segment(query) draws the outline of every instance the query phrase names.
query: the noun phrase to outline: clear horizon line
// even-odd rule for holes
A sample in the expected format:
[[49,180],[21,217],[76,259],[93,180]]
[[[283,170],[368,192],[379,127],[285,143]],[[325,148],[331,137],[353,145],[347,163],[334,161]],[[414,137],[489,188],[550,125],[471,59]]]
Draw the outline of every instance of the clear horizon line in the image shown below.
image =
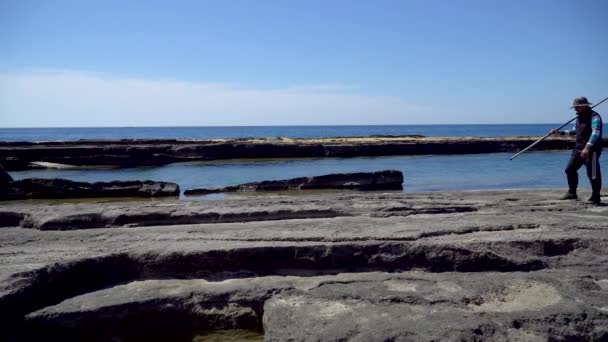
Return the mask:
[[142,126],[30,126],[8,127],[0,127],[0,129],[61,129],[66,128],[70,129],[85,128],[241,128],[264,127],[366,127],[370,126],[374,127],[387,126],[481,126],[504,125],[562,125],[559,123],[551,122],[541,123],[463,123],[459,124],[451,123],[423,124],[365,124],[325,125],[321,124],[299,125],[226,125],[211,125],[207,126],[197,125],[164,125]]

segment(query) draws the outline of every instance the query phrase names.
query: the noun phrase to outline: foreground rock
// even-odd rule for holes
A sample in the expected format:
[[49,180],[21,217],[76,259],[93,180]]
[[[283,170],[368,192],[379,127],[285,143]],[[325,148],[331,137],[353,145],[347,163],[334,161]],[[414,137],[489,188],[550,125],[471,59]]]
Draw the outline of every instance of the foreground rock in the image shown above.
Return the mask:
[[[55,340],[136,340],[148,337],[187,340],[196,330],[233,329],[263,330],[267,341],[305,340],[420,341],[443,340],[525,341],[568,340],[602,341],[608,339],[608,231],[606,224],[608,206],[596,206],[583,202],[557,200],[563,191],[506,191],[502,192],[404,193],[349,193],[297,196],[276,195],[231,197],[226,200],[80,203],[7,203],[2,212],[27,215],[27,220],[41,222],[55,213],[54,220],[80,214],[84,217],[129,217],[130,222],[153,224],[155,209],[161,223],[170,224],[168,217],[200,212],[232,214],[231,220],[200,223],[184,221],[179,224],[151,227],[80,229],[59,232],[7,227],[0,229],[0,317],[6,328],[1,333],[18,340],[50,339]],[[327,213],[324,218],[297,218],[294,213],[309,210]],[[275,216],[274,221],[264,221],[263,210]],[[236,217],[245,218],[252,213],[251,219],[234,222]],[[80,222],[74,228],[91,228]]]
[[363,190],[402,190],[403,176],[402,171],[392,170],[385,170],[368,173],[356,173],[332,174],[310,177],[305,177],[289,179],[248,183],[216,189],[193,189],[184,191],[184,195],[202,195],[212,193],[232,192],[263,191],[301,190],[320,189],[340,189]]
[[546,341],[551,340],[600,341],[608,337],[608,317],[602,309],[608,304],[608,297],[594,280],[581,278],[582,273],[571,277],[566,274],[540,271],[535,273],[503,273],[474,274],[451,273],[434,274],[411,272],[354,279],[338,276],[310,290],[286,291],[265,301],[263,322],[267,341],[333,341],[344,340],[375,341]]
[[[203,280],[157,280],[137,281],[75,297],[56,305],[29,314],[26,319],[29,326],[42,332],[62,331],[65,336],[85,336],[91,331],[99,330],[110,336],[126,336],[133,331],[143,331],[153,336],[164,333],[159,327],[171,325],[177,330],[190,331],[197,329],[257,329],[262,321],[267,341],[337,341],[341,340],[382,341],[403,340],[407,341],[484,340],[525,341],[568,340],[600,340],[605,337],[608,318],[600,309],[608,305],[608,298],[595,280],[581,278],[582,274],[561,274],[549,271],[530,273],[429,273],[412,271],[396,273],[356,273],[306,277],[270,276],[214,282]],[[117,316],[128,318],[128,324],[116,325]],[[161,307],[166,315],[159,315]]]
[[126,197],[156,197],[179,196],[180,191],[178,185],[174,183],[147,181],[120,181],[87,183],[61,179],[43,179],[31,178],[11,182],[5,187],[0,188],[0,200],[42,199],[87,198]]
[[[147,166],[158,166],[178,162],[255,158],[309,158],[441,154],[460,154],[510,152],[516,152],[536,141],[539,137],[457,138],[439,138],[404,136],[372,136],[364,137],[309,139],[273,138],[265,139],[252,139],[176,140],[103,140],[29,143],[31,142],[0,142],[0,161],[7,170],[23,170],[42,167],[100,167],[115,166],[124,167]],[[552,136],[536,146],[534,150],[559,150],[570,149],[574,146],[573,137]]]

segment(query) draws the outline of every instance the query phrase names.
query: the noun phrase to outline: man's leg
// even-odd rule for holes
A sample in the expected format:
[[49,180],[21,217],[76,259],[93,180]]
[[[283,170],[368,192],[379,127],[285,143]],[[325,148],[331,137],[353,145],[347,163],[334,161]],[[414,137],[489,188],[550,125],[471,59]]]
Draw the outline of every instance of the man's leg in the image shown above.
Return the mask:
[[600,202],[600,194],[602,183],[601,174],[601,170],[599,162],[600,152],[591,152],[589,159],[585,162],[588,177],[590,181],[592,189],[592,197],[589,199],[592,201],[598,203]]
[[[569,188],[569,194],[573,196],[570,197],[575,197],[577,191],[578,183],[578,169],[582,166],[584,162],[580,155],[580,151],[574,150],[568,163],[567,167],[565,171],[567,175],[567,177]],[[568,197],[568,195],[565,196]]]

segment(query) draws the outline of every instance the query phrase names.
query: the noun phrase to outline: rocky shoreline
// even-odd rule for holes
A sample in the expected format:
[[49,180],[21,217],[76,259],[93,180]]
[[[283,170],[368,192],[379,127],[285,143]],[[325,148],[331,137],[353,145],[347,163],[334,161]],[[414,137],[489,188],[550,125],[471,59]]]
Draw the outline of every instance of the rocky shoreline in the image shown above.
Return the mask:
[[[64,179],[56,179],[28,178],[15,181],[0,165],[0,183],[0,201],[32,199],[123,198],[133,197],[138,198],[145,197],[149,198],[168,197],[175,197],[180,195],[180,188],[178,184],[169,182],[149,181],[135,181],[89,182],[80,182]],[[403,176],[402,172],[397,170],[382,170],[384,171],[333,174],[249,183],[213,189],[190,189],[183,192],[187,196],[205,195],[215,193],[303,190],[314,190],[327,189],[372,191],[385,190],[402,190]]]
[[262,330],[266,341],[351,340],[381,341],[482,340],[487,341],[606,340],[608,336],[608,233],[606,226],[608,206],[596,206],[580,201],[558,201],[562,191],[523,190],[432,193],[389,192],[291,195],[237,195],[224,200],[191,201],[163,200],[64,202],[55,200],[5,202],[0,209],[3,224],[0,233],[0,318],[4,324],[1,338],[23,341],[39,338],[59,340],[131,340],[148,336],[190,341],[195,330]]
[[[159,166],[173,163],[233,159],[278,158],[312,158],[437,154],[469,154],[503,152],[516,152],[536,141],[539,137],[467,138],[435,138],[416,136],[372,136],[368,137],[354,137],[311,139],[273,138],[257,139],[175,140],[89,140],[58,142],[0,142],[0,163],[9,171],[27,170],[34,168],[57,167],[118,167]],[[556,136],[547,139],[536,146],[534,150],[563,150],[572,148],[573,142],[572,137]]]

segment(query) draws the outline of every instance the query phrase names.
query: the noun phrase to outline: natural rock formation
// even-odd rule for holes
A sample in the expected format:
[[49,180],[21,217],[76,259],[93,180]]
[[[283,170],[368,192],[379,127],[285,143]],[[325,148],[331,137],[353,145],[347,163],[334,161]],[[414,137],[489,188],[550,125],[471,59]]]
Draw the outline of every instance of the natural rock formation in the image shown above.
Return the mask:
[[272,191],[295,190],[326,189],[378,190],[402,190],[403,176],[402,171],[394,170],[385,170],[376,172],[364,173],[365,172],[357,173],[331,174],[311,177],[304,177],[282,180],[267,181],[248,183],[216,189],[193,189],[184,191],[184,195],[202,195],[211,193],[255,191]]
[[4,187],[8,185],[9,183],[13,181],[13,179],[5,170],[2,165],[1,163],[0,165],[0,187]]
[[30,228],[42,230],[69,230],[120,227],[130,227],[224,223],[280,220],[291,219],[331,218],[351,215],[350,213],[333,209],[327,206],[322,206],[311,204],[294,207],[290,205],[276,205],[268,206],[251,204],[244,207],[231,207],[209,208],[197,202],[182,202],[174,203],[168,202],[160,206],[143,203],[133,203],[126,207],[121,203],[106,203],[97,205],[85,204],[65,204],[46,207],[13,206],[21,209],[15,210],[0,209],[0,227],[15,227]]
[[[100,167],[112,166],[127,167],[164,165],[177,162],[253,158],[313,158],[437,154],[461,154],[507,152],[515,152],[524,148],[536,141],[537,137],[465,138],[438,138],[403,136],[390,136],[384,137],[373,136],[367,137],[308,139],[273,138],[267,139],[250,139],[180,140],[104,140],[53,142],[0,142],[0,161],[8,171],[54,166],[61,167],[73,167],[77,166]],[[552,136],[536,146],[534,150],[562,150],[572,148],[574,143],[571,137]]]
[[[152,336],[165,333],[161,327],[172,326],[173,330],[190,331],[197,329],[257,329],[263,323],[266,341],[337,341],[355,337],[364,341],[380,341],[401,340],[409,341],[470,340],[536,341],[550,339],[601,340],[606,332],[604,328],[608,318],[600,311],[594,298],[603,290],[592,280],[580,280],[581,274],[570,274],[559,280],[547,270],[530,273],[430,273],[413,271],[405,273],[370,272],[306,277],[267,276],[219,282],[200,280],[156,280],[138,281],[82,295],[27,315],[27,325],[40,331],[62,331],[66,336],[85,335],[94,330],[126,337],[136,331]],[[126,312],[137,312],[139,316],[136,321],[133,313],[128,322],[117,326],[117,317],[124,316]]]
[[0,200],[39,199],[83,198],[124,197],[156,197],[179,196],[180,190],[178,185],[174,183],[147,181],[120,181],[87,183],[61,179],[43,179],[31,178],[11,182],[6,187],[0,188]]
[[427,273],[417,272],[390,274],[361,274],[360,278],[337,276],[310,289],[286,291],[265,301],[263,321],[266,341],[336,341],[352,339],[364,341],[538,341],[557,340],[600,341],[607,337],[608,318],[598,306],[608,303],[605,296],[597,303],[594,298],[603,291],[592,279],[585,280],[583,274],[562,274],[562,278],[557,278],[555,273],[546,271],[528,273]]
[[[608,233],[605,220],[608,206],[596,206],[585,202],[558,200],[562,191],[505,191],[440,193],[354,192],[333,194],[237,196],[222,200],[194,201],[150,201],[67,203],[7,202],[0,211],[13,222],[0,230],[0,319],[3,323],[0,340],[140,340],[144,339],[191,340],[196,331],[238,329],[262,331],[267,341],[347,340],[378,341],[396,340],[409,341],[464,340],[503,341],[603,341],[608,339]],[[23,229],[30,222],[49,223],[52,219],[76,230],[60,232]],[[169,217],[198,213],[218,213],[216,222],[184,220],[171,225]],[[76,216],[116,220],[107,228],[90,229],[83,221],[61,220]],[[322,212],[327,216],[306,218],[295,213]],[[164,226],[148,227],[154,223],[154,211]],[[275,216],[273,221],[264,221],[263,210]],[[130,224],[119,225],[121,216]]]

